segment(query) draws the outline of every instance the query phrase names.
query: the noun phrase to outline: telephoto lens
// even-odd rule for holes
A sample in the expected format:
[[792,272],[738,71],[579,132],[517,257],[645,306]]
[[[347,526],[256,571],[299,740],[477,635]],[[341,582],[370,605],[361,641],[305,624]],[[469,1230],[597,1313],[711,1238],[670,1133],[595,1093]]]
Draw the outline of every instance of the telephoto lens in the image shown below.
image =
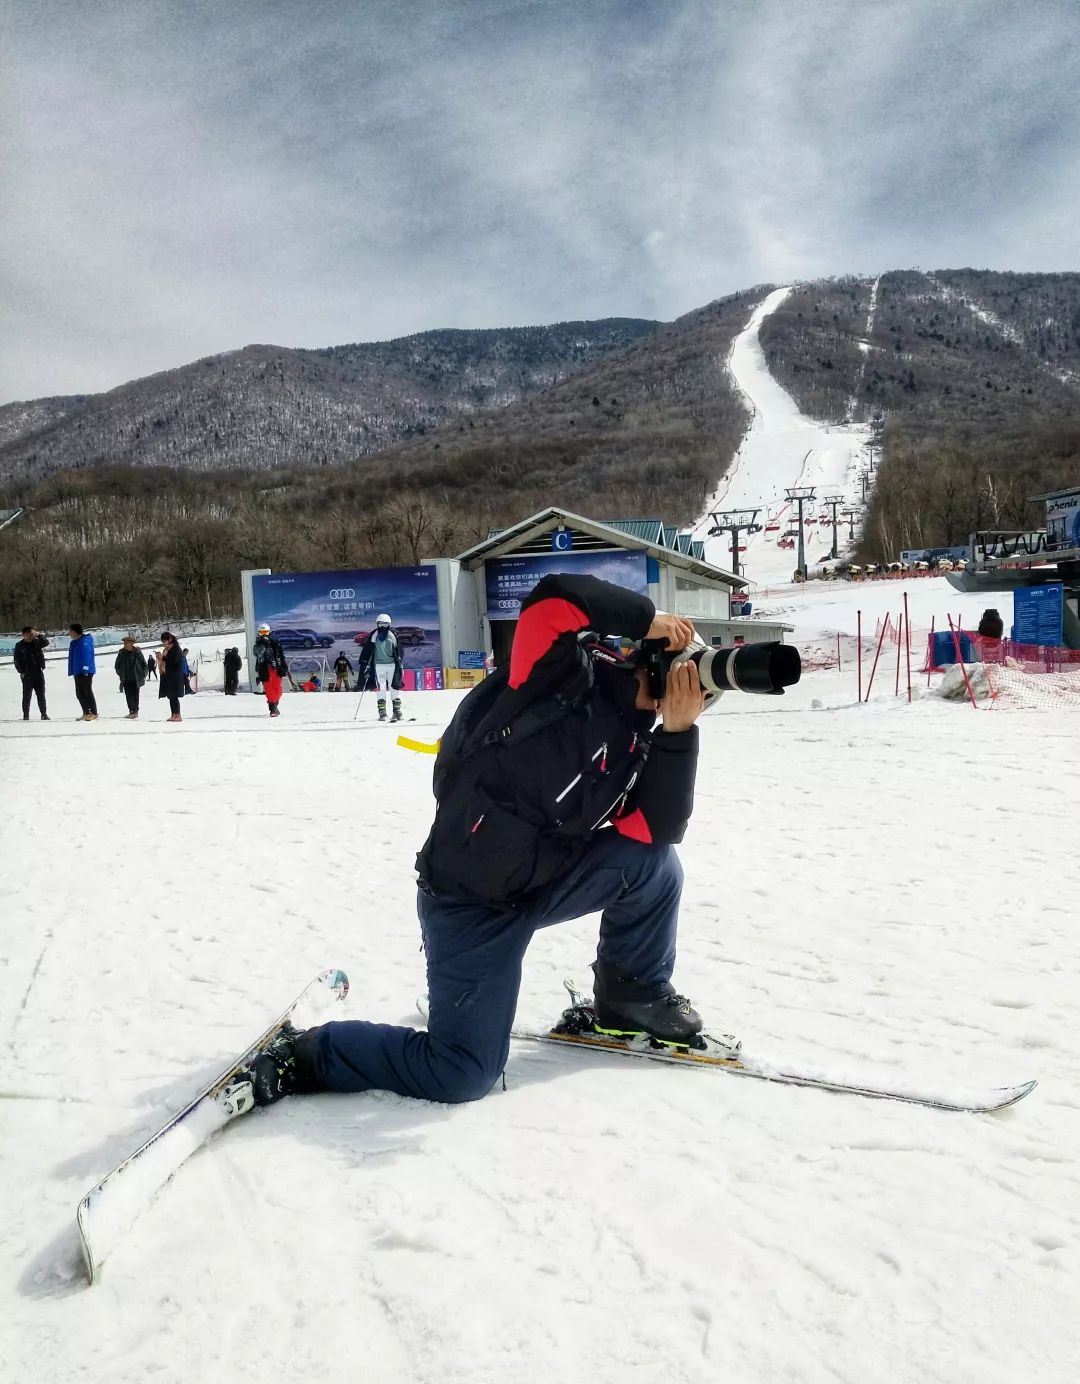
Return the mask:
[[[700,680],[704,691],[716,696],[727,690],[759,694],[782,695],[785,687],[798,683],[801,675],[801,659],[797,649],[778,641],[742,644],[737,646],[689,650],[689,657],[697,664]],[[676,656],[673,661],[681,661],[685,654]]]

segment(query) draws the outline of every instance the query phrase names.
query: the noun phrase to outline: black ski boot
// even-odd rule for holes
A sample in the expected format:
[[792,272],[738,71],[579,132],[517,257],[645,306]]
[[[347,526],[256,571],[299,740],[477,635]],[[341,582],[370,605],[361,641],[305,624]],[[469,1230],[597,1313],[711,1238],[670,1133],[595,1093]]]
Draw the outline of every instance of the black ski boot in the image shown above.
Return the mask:
[[254,1100],[257,1105],[264,1106],[271,1104],[286,1096],[297,1094],[295,1044],[300,1032],[287,1024],[253,1060],[248,1072],[252,1082]]
[[691,1044],[702,1029],[703,1021],[686,998],[676,993],[670,984],[646,986],[616,969],[594,963],[594,1002],[596,1031],[615,1036],[634,1036],[645,1034],[663,1043],[678,1045]]

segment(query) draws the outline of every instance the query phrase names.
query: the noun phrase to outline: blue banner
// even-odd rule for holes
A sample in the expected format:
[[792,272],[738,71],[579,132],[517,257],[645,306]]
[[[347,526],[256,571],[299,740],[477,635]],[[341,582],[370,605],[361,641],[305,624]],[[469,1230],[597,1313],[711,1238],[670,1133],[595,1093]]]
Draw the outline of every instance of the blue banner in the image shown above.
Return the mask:
[[378,614],[388,613],[400,644],[406,669],[441,668],[442,660],[436,576],[434,567],[396,567],[262,575],[252,578],[255,626],[265,621],[282,644],[293,674],[319,671],[324,659],[330,666],[343,651],[355,670],[361,642],[373,628]]
[[1063,585],[1058,582],[1043,585],[1016,589],[1014,593],[1014,621],[1011,633],[1012,642],[1043,647],[1060,647],[1062,642],[1063,606]]
[[542,577],[557,572],[579,575],[591,575],[642,594],[648,593],[645,553],[628,551],[616,552],[571,551],[567,553],[531,555],[516,555],[487,560],[485,567],[487,613],[490,620],[513,620],[518,618],[522,601]]

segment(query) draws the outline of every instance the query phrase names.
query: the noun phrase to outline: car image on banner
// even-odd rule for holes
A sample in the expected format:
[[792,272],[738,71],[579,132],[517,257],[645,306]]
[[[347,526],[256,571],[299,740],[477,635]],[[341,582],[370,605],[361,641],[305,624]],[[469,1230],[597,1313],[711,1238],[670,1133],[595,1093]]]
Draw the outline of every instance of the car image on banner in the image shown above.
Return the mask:
[[266,622],[280,641],[295,672],[318,672],[324,659],[329,667],[342,652],[356,670],[361,643],[374,628],[377,616],[386,611],[399,638],[405,671],[442,667],[442,647],[435,568],[429,567],[397,567],[259,575],[252,578],[254,625]]

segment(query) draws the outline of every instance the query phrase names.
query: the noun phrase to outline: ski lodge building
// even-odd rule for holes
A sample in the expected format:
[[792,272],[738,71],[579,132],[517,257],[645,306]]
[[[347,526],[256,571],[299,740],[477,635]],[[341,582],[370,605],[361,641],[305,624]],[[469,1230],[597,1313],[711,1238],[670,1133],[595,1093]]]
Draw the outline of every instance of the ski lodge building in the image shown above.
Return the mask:
[[780,640],[794,627],[775,622],[733,616],[732,606],[742,609],[741,594],[749,584],[743,579],[704,560],[704,543],[656,519],[598,521],[552,506],[499,531],[452,560],[455,593],[453,625],[458,648],[481,648],[492,654],[497,665],[508,659],[521,600],[542,576],[555,571],[589,573],[648,595],[658,609],[691,618],[703,640],[714,645],[757,640]]
[[428,559],[414,567],[275,574],[266,570],[241,572],[248,649],[252,646],[258,621],[265,618],[297,652],[295,657],[327,672],[337,648],[355,656],[355,642],[365,638],[378,610],[390,610],[409,648],[408,660],[424,689],[469,684],[492,659],[497,666],[508,660],[522,600],[542,577],[554,571],[593,575],[650,597],[658,609],[690,618],[703,640],[714,645],[783,639],[793,626],[750,618],[751,607],[743,598],[747,581],[705,560],[703,543],[657,519],[598,521],[552,506],[496,532],[456,557]]

